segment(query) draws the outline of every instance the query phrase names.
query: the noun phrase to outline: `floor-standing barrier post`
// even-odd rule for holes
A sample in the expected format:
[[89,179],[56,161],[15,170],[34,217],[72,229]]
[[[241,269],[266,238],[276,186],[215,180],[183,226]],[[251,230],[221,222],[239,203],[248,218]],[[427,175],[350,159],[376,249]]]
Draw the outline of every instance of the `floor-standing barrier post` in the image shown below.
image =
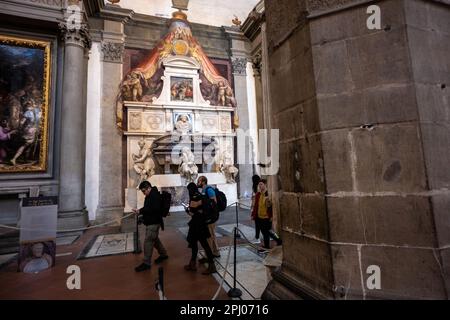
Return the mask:
[[[239,202],[236,202],[235,208],[236,216],[236,228],[239,228]],[[238,232],[236,235],[237,238],[240,238],[240,234]]]
[[140,247],[139,238],[139,221],[138,214],[136,214],[135,217],[135,227],[136,225],[135,231],[134,248],[134,252],[135,254],[139,254],[142,252]]
[[158,272],[158,279],[155,284],[155,288],[158,292],[160,300],[167,300],[164,293],[164,274],[163,267],[159,267]]
[[242,291],[236,287],[237,283],[237,240],[238,228],[235,228],[234,231],[234,266],[233,277],[234,279],[233,284],[233,288],[228,292],[228,296],[234,298],[238,298],[242,296]]

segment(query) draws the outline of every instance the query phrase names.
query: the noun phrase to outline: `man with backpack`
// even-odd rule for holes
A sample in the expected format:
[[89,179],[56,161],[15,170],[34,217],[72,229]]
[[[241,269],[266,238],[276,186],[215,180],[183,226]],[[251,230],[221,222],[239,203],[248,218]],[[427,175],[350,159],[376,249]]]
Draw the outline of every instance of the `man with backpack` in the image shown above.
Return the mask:
[[203,195],[207,201],[207,209],[206,209],[208,217],[207,222],[209,231],[211,236],[207,239],[210,247],[212,251],[214,257],[218,258],[220,255],[216,237],[215,235],[216,223],[219,217],[218,198],[217,200],[216,192],[214,188],[208,185],[208,179],[204,176],[199,176],[197,183],[198,188],[200,188]]
[[146,227],[146,233],[144,243],[144,262],[134,269],[137,272],[141,272],[151,268],[151,263],[153,248],[157,250],[160,256],[155,261],[156,265],[169,258],[168,257],[167,252],[159,238],[159,231],[163,224],[163,216],[162,209],[163,205],[160,194],[157,187],[153,187],[148,181],[144,181],[139,185],[139,189],[144,193],[145,197],[144,207],[138,210],[133,208],[133,212],[143,217],[143,222]]

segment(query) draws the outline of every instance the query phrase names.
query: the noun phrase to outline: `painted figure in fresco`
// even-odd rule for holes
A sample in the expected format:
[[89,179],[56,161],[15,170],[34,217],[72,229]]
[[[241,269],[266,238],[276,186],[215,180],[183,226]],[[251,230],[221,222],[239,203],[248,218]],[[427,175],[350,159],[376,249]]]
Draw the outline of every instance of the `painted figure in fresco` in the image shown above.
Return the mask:
[[226,95],[225,99],[226,103],[225,102],[226,106],[231,107],[237,107],[237,103],[232,90],[231,87],[227,86],[226,91]]
[[187,115],[182,115],[178,117],[178,120],[175,126],[177,133],[179,133],[181,135],[186,135],[192,132],[192,126]]
[[12,135],[13,135],[18,131],[16,130],[10,130],[8,126],[8,120],[5,118],[3,118],[0,123],[0,163],[5,163],[7,158],[7,142],[11,140]]
[[10,95],[8,99],[9,109],[9,127],[14,130],[19,128],[22,110],[22,106],[20,101],[22,96],[25,94],[23,90],[21,90],[12,95]]
[[171,85],[171,94],[172,100],[177,101],[192,101],[193,97],[193,91],[192,84],[187,80],[183,81],[177,81]]
[[198,168],[196,164],[195,163],[195,157],[190,148],[186,147],[185,146],[182,150],[181,159],[181,163],[179,167],[179,172],[181,176],[185,178],[187,182],[194,182],[196,179],[198,175]]
[[155,174],[155,164],[152,158],[152,152],[151,147],[148,147],[144,139],[137,142],[140,149],[138,154],[132,154],[132,158],[134,162],[134,169],[136,173],[140,176],[140,180],[137,186],[139,186],[141,182],[145,181]]
[[187,86],[185,82],[182,82],[179,87],[177,95],[177,99],[183,101],[185,101],[186,96]]
[[232,151],[230,146],[228,146],[226,150],[224,150],[221,156],[220,163],[220,172],[222,172],[225,176],[228,184],[229,183],[236,183],[235,179],[239,171],[234,165],[233,162],[233,156]]
[[24,154],[26,159],[34,158],[36,150],[37,136],[37,128],[33,122],[26,118],[22,118],[21,123],[20,130],[19,130],[21,138],[20,146],[17,150],[14,156],[11,160],[11,164],[15,166],[18,158]]
[[130,73],[132,74],[127,75],[126,81],[123,82],[122,87],[122,92],[124,96],[125,100],[138,101],[141,99],[143,93],[143,89],[138,74],[134,72]]
[[218,84],[218,105],[223,106],[227,105],[226,104],[226,93],[227,87],[223,81],[220,81]]

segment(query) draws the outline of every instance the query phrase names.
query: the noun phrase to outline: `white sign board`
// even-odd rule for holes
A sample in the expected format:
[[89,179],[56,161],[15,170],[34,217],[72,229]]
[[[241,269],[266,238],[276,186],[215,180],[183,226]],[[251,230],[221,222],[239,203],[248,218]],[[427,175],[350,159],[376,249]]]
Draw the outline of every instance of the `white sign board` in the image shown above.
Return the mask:
[[20,242],[22,243],[55,240],[57,232],[57,214],[58,210],[57,201],[57,197],[42,197],[38,198],[24,198],[22,204],[20,226],[21,226],[20,237]]

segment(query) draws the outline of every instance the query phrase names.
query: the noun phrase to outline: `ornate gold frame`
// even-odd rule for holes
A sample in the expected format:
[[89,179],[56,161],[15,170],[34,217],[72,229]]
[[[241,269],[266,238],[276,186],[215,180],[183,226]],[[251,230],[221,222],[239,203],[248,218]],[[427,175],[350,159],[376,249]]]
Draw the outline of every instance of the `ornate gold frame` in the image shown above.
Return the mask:
[[18,168],[15,166],[0,169],[0,174],[9,173],[24,173],[43,172],[47,171],[48,165],[48,149],[49,121],[49,107],[50,103],[49,98],[50,94],[51,66],[52,59],[51,54],[51,42],[47,41],[22,38],[13,36],[9,36],[0,34],[0,44],[38,49],[44,49],[44,59],[43,63],[44,67],[43,78],[43,99],[42,104],[40,129],[42,133],[42,137],[39,158],[39,163],[25,168]]

